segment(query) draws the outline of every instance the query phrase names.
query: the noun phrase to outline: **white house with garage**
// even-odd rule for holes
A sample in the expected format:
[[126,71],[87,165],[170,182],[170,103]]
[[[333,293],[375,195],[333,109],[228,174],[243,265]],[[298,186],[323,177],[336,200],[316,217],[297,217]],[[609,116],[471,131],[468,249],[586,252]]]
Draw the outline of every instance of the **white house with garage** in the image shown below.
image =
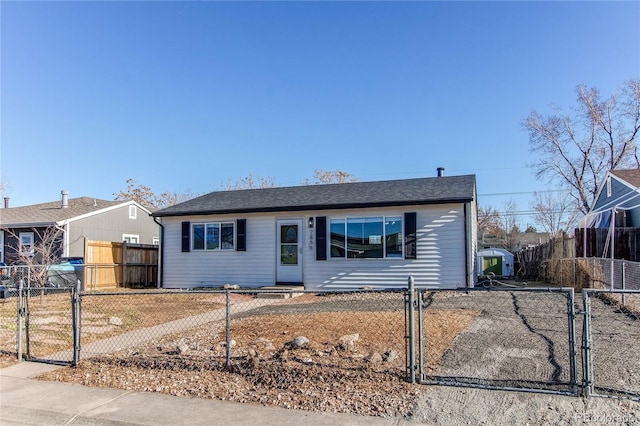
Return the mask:
[[424,288],[462,288],[475,286],[476,278],[477,195],[475,175],[444,177],[413,179],[254,189],[215,192],[154,212],[153,216],[161,223],[160,283],[165,288],[219,287],[228,284],[236,284],[244,288],[271,286],[279,284],[302,285],[308,290],[385,289],[406,288],[409,275],[413,276],[416,286]]

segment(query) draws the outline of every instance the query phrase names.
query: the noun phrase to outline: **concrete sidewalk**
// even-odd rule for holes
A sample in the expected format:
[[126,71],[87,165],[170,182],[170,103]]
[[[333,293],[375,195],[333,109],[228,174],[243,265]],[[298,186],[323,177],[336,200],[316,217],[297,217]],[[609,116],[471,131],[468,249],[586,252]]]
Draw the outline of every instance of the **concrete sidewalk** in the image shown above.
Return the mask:
[[369,425],[405,425],[410,423],[401,419],[290,410],[250,404],[243,404],[213,400],[171,396],[155,393],[127,391],[114,389],[85,387],[81,385],[35,380],[34,376],[59,368],[70,368],[30,362],[23,362],[0,370],[0,424],[4,426],[11,425],[216,425],[223,424],[268,426],[273,425]]

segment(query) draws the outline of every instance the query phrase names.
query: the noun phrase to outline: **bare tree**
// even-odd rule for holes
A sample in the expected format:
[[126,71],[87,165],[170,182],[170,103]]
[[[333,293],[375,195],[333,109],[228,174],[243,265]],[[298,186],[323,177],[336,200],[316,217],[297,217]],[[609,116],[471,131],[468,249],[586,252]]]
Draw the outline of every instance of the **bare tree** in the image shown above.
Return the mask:
[[478,231],[483,235],[491,235],[496,236],[501,235],[503,231],[501,225],[501,217],[498,211],[494,208],[490,206],[486,207],[478,206]]
[[530,151],[539,154],[539,158],[530,165],[534,170],[536,177],[558,182],[562,186],[571,188],[570,196],[577,201],[580,209],[583,213],[587,212],[607,171],[619,168],[640,167],[640,162],[637,150],[637,141],[640,130],[640,80],[631,80],[616,94],[603,100],[597,88],[587,89],[583,84],[577,87],[577,105],[571,114],[565,114],[557,107],[553,115],[544,116],[534,111],[521,123],[529,134]]
[[534,211],[534,220],[545,232],[549,233],[551,237],[555,237],[564,232],[565,233],[575,226],[580,211],[573,198],[561,196],[556,196],[548,192],[542,193],[534,192],[534,200],[530,204],[530,209]]
[[153,207],[161,208],[170,206],[175,205],[194,198],[198,196],[190,191],[191,190],[187,190],[181,193],[175,192],[164,192],[159,195],[156,199],[156,205]]
[[135,179],[130,178],[126,180],[127,186],[126,190],[121,190],[117,193],[114,192],[115,200],[132,200],[147,208],[156,208],[157,198],[151,188],[145,185],[136,183]]
[[7,180],[3,177],[1,178],[0,179],[0,196],[4,196],[5,192],[8,190],[9,186],[9,184]]
[[276,181],[275,177],[254,177],[253,174],[249,174],[248,176],[241,178],[235,182],[230,179],[225,182],[221,185],[222,190],[233,190],[250,189],[267,188],[271,188],[276,186]]
[[56,226],[51,226],[44,228],[32,228],[30,232],[33,232],[34,236],[32,243],[28,246],[23,244],[19,235],[12,229],[2,229],[11,241],[8,245],[12,252],[6,254],[12,258],[14,264],[19,265],[23,265],[29,268],[31,281],[37,286],[44,287],[48,281],[48,274],[51,266],[59,262],[62,250],[63,230]]
[[302,183],[303,185],[318,184],[326,184],[343,183],[358,182],[359,178],[356,177],[350,173],[338,169],[336,170],[326,170],[316,169],[312,180],[306,179]]
[[502,239],[505,247],[510,250],[515,248],[517,243],[517,238],[520,232],[520,224],[517,215],[518,208],[517,203],[513,200],[506,200],[504,207],[504,212],[501,216],[500,221],[503,232]]
[[152,209],[168,207],[193,198],[196,196],[188,190],[182,193],[174,192],[164,192],[158,195],[156,195],[152,189],[145,185],[136,183],[135,179],[131,178],[126,180],[127,186],[126,190],[121,190],[117,193],[114,192],[115,200],[132,200],[137,202],[144,207]]

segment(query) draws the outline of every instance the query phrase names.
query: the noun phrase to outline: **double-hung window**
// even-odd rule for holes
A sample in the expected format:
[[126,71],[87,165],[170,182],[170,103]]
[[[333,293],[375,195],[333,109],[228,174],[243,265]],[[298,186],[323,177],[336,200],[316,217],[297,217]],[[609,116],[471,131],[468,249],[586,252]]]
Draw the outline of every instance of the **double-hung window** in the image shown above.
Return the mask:
[[34,256],[34,232],[24,232],[19,234],[19,248],[20,256]]
[[386,217],[370,217],[336,218],[330,219],[330,258],[401,258],[403,254],[402,217],[398,216],[390,216]]
[[235,222],[215,222],[213,223],[197,223],[192,225],[192,250],[234,250],[235,246]]

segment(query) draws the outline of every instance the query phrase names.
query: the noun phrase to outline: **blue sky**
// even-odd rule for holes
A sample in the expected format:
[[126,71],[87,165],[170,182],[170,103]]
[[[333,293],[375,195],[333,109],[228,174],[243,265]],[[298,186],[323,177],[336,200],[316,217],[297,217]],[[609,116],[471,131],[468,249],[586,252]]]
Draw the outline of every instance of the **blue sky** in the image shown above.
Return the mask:
[[640,77],[640,2],[21,2],[1,1],[0,168],[13,206],[57,200],[63,188],[73,196],[112,199],[130,177],[158,192],[169,191],[203,193],[219,189],[222,183],[251,175],[276,178],[277,185],[298,185],[318,169],[347,171],[365,181],[434,176],[441,165],[447,175],[476,174],[480,204],[502,210],[506,199],[512,199],[525,211],[534,191],[553,190],[552,186],[536,180],[527,165],[532,159],[522,121],[533,110],[548,114],[551,103],[567,109],[574,104],[577,84],[598,87],[605,96],[613,93],[627,80]]

